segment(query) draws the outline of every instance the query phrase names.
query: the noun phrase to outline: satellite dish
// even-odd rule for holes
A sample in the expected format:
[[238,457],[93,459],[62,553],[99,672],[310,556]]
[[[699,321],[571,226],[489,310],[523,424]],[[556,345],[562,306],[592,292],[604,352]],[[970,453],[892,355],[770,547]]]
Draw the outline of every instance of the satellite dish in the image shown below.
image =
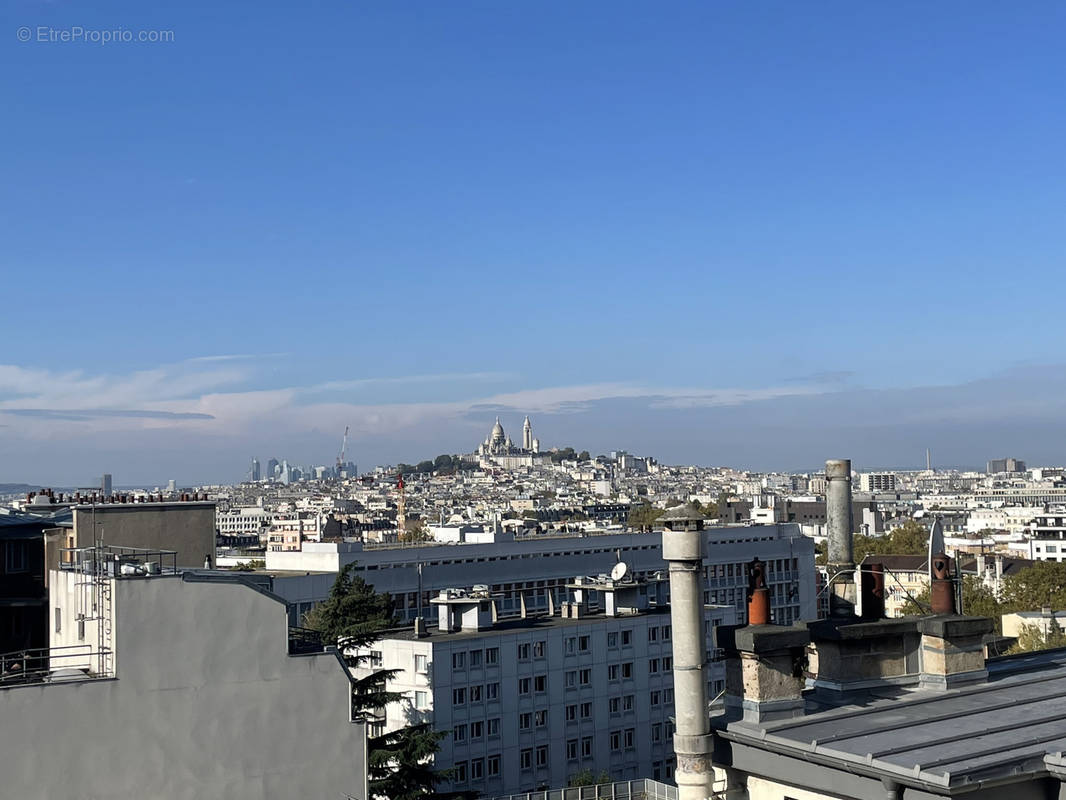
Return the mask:
[[612,581],[620,581],[627,577],[628,573],[628,567],[626,563],[620,560],[612,569],[611,574]]

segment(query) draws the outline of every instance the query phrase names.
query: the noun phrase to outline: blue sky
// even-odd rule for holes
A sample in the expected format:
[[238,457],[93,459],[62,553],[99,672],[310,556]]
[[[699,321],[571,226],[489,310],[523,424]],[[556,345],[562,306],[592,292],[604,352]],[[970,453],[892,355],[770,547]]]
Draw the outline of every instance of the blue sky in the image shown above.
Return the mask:
[[[958,464],[979,464],[1006,448],[1031,460],[1063,463],[1057,401],[1041,394],[1064,375],[1059,317],[1066,185],[1063,36],[1066,10],[1060,3],[631,3],[627,2],[208,4],[81,3],[8,0],[0,29],[4,131],[0,264],[8,290],[0,320],[0,479],[77,484],[106,469],[131,481],[236,479],[251,455],[328,463],[347,423],[360,464],[415,459],[474,445],[501,410],[514,429],[529,410],[545,443],[648,451],[663,459],[793,470],[842,454],[883,466],[911,464],[931,445]],[[39,30],[72,28],[173,31],[172,43],[38,42]],[[877,424],[811,426],[851,404],[878,406]],[[928,397],[943,391],[963,405],[929,408]]]

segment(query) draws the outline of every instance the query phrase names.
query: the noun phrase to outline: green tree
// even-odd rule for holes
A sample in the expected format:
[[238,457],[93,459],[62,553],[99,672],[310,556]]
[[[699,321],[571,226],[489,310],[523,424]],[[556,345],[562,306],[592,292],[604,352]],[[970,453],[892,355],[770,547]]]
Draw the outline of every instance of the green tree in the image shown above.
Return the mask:
[[1018,573],[1004,578],[1001,596],[1004,604],[1012,611],[1030,611],[1048,607],[1059,609],[1066,608],[1066,563],[1039,561]]
[[[371,657],[353,651],[365,650],[381,638],[381,634],[395,623],[392,600],[388,594],[376,592],[356,571],[354,561],[339,573],[328,598],[305,616],[305,625],[319,633],[323,641],[336,645],[352,667],[365,666]],[[432,769],[432,759],[444,734],[432,731],[427,724],[420,724],[368,739],[367,746],[370,795],[383,800],[413,800],[433,795],[436,785],[446,776]],[[403,694],[386,691],[386,682],[400,670],[376,670],[353,682],[352,703],[353,717],[365,719],[374,715],[390,703],[402,700]]]
[[636,529],[653,526],[665,510],[648,504],[631,506],[628,517],[628,527]]
[[586,462],[591,460],[590,451],[584,450],[578,454],[578,460],[582,462]]
[[1014,654],[1055,648],[1066,647],[1066,635],[1056,619],[1052,616],[1046,633],[1037,625],[1022,625],[1016,643],[1008,650],[1008,654]]
[[914,520],[908,520],[885,536],[875,537],[858,534],[853,535],[853,549],[856,560],[861,561],[866,555],[901,555],[906,554],[919,555],[928,553],[929,531],[921,523]]
[[586,768],[574,774],[570,779],[568,785],[570,787],[579,787],[592,786],[611,782],[610,774],[605,770],[601,770],[598,775],[590,769]]

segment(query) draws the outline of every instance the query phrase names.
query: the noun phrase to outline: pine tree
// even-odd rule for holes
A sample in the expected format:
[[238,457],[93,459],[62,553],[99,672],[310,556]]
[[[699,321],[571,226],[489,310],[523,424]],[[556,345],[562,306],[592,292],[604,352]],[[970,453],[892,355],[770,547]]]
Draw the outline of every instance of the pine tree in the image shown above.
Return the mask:
[[[338,576],[328,598],[305,616],[305,626],[318,632],[324,641],[335,644],[351,667],[366,667],[371,656],[355,654],[357,650],[365,651],[380,638],[383,632],[395,624],[391,596],[377,592],[356,573],[354,563],[345,567]],[[433,769],[432,758],[439,749],[439,741],[446,734],[434,731],[425,722],[368,739],[368,773],[371,796],[387,800],[409,800],[433,796],[436,785],[447,776]],[[391,703],[403,700],[404,694],[386,691],[386,682],[401,670],[373,670],[353,683],[352,700],[353,718],[366,720]]]

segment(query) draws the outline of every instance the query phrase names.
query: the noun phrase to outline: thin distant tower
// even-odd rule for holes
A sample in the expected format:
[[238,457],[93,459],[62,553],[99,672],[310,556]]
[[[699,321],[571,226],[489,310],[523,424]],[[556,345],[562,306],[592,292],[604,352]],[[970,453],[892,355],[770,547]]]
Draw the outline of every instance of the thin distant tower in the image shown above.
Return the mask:
[[406,521],[405,498],[405,487],[402,473],[399,473],[398,480],[397,527],[400,540],[403,541],[406,535]]
[[931,462],[931,450],[927,447],[926,454],[926,471],[932,471]]

